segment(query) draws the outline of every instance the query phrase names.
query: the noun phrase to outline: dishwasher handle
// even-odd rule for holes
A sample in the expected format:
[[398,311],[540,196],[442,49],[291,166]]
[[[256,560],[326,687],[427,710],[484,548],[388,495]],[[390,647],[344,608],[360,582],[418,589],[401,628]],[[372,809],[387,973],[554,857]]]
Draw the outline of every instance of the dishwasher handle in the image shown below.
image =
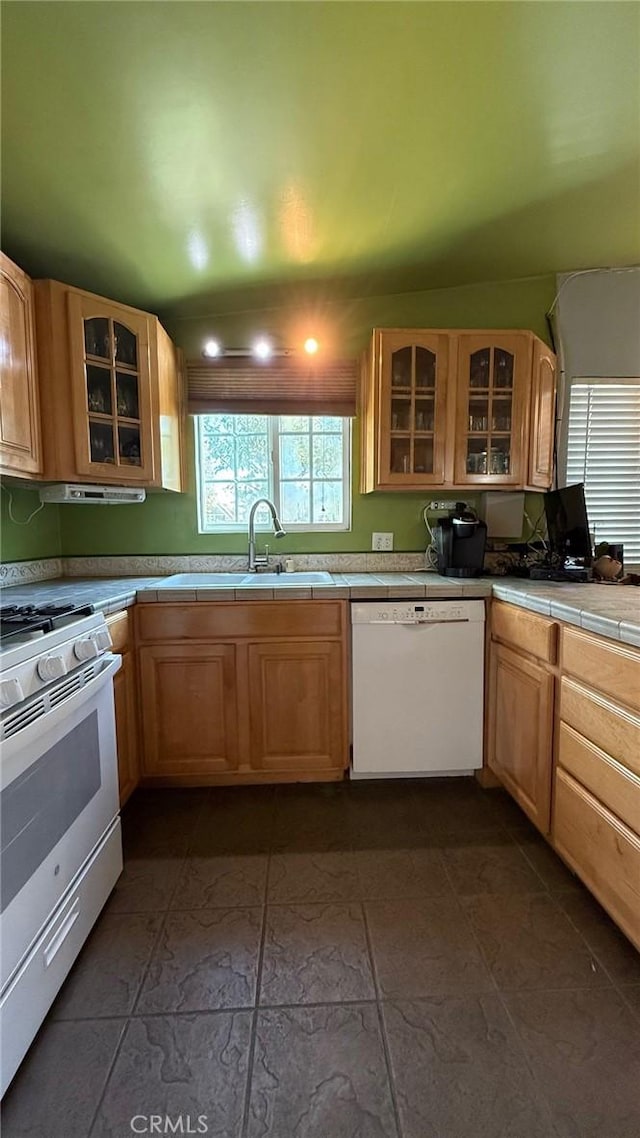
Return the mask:
[[470,623],[468,618],[456,618],[454,619],[448,619],[433,621],[424,620],[412,621],[395,621],[390,623],[404,627],[429,627],[456,624]]

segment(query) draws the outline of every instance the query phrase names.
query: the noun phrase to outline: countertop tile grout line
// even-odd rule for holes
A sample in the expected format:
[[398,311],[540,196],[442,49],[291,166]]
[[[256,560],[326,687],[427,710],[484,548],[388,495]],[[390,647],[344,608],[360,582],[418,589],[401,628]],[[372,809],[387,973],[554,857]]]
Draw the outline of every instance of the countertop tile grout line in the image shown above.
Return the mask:
[[393,1109],[395,1122],[398,1138],[403,1138],[403,1132],[398,1104],[390,1052],[382,1010],[382,1004],[381,989],[379,985],[371,935],[368,922],[365,904],[362,900],[360,904],[362,912],[366,940],[374,984],[374,989],[376,997],[375,1002],[379,1026]]
[[[541,1108],[551,1129],[551,1133],[561,1138],[560,1132],[554,1122],[551,1106],[547,1099],[536,1075],[523,1041],[514,1019],[499,987],[482,945],[462,902],[462,898],[454,890],[456,902],[474,941],[493,985],[494,990],[500,1005],[503,1009],[517,1041],[526,1069],[529,1074],[537,1103]],[[446,874],[450,876],[448,866],[444,865]],[[548,895],[548,889],[544,890]]]

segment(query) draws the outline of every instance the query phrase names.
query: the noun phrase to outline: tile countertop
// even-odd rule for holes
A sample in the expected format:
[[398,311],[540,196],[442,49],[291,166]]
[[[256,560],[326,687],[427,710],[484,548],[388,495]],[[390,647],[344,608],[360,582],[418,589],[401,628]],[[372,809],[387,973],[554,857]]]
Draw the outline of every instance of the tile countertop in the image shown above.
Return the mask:
[[90,578],[84,579],[66,577],[13,586],[5,586],[0,589],[0,604],[4,606],[12,604],[20,605],[39,604],[73,601],[79,605],[92,604],[97,609],[107,612],[116,611],[134,604],[139,590],[157,584],[158,578],[152,577]]
[[330,581],[317,585],[294,585],[295,574],[286,574],[284,581],[271,587],[240,586],[236,580],[223,585],[220,574],[182,574],[171,577],[90,578],[63,578],[26,585],[8,586],[0,590],[1,604],[43,603],[73,599],[80,603],[90,603],[106,612],[115,611],[139,601],[188,602],[227,599],[272,599],[276,595],[285,599],[374,599],[460,597],[495,597],[616,640],[640,647],[640,588],[630,587],[529,581],[513,578],[444,579],[431,572],[398,573],[330,574]]
[[599,584],[575,584],[560,582],[538,581],[534,582],[512,578],[494,578],[492,592],[494,597],[577,626],[589,631],[636,646],[640,647],[640,587]]
[[485,597],[491,595],[491,578],[448,580],[430,572],[396,573],[333,573],[321,574],[326,580],[316,583],[303,582],[307,574],[282,574],[280,579],[269,586],[260,583],[260,574],[247,581],[248,574],[243,574],[244,581],[241,585],[237,580],[226,583],[223,574],[182,574],[165,578],[138,594],[138,601],[171,601],[192,602],[234,598],[245,600],[256,599],[269,600],[275,597],[286,599],[379,599],[439,597]]

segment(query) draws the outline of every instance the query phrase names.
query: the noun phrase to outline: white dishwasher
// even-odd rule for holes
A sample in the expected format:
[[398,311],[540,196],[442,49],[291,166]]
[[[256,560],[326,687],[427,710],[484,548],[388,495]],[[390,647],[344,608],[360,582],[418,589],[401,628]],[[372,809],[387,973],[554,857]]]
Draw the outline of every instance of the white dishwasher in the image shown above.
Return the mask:
[[351,604],[352,642],[352,715],[353,748],[352,777],[359,778],[469,774],[482,765],[483,741],[484,654],[485,605],[482,600],[364,601]]

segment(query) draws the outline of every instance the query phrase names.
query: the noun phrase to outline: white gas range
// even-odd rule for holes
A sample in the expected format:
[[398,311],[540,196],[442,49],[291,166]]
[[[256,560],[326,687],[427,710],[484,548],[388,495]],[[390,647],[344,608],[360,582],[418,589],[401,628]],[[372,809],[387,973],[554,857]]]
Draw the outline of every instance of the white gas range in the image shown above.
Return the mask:
[[110,651],[111,639],[102,613],[52,612],[49,605],[46,615],[32,610],[22,614],[3,609],[0,619],[3,635],[0,651],[0,826],[1,857],[0,922],[0,1095],[5,1091],[122,870],[113,685],[113,677],[122,660]]

